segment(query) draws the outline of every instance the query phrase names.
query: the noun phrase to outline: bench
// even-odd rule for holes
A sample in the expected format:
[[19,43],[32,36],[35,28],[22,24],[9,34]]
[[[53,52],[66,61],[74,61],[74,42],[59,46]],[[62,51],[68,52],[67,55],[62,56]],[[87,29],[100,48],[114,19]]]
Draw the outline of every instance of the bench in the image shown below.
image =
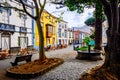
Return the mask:
[[14,66],[18,65],[18,62],[24,61],[29,62],[31,61],[32,54],[30,54],[28,55],[18,56],[16,57],[14,62],[11,62],[11,65]]

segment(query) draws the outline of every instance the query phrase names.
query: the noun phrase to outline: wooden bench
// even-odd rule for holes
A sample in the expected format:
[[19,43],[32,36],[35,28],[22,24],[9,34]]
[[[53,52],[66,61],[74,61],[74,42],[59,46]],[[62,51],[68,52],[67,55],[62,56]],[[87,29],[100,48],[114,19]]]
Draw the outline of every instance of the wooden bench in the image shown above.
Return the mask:
[[14,66],[18,65],[18,62],[24,61],[29,62],[31,61],[32,54],[30,54],[28,55],[18,56],[16,57],[14,62],[11,62],[11,65]]

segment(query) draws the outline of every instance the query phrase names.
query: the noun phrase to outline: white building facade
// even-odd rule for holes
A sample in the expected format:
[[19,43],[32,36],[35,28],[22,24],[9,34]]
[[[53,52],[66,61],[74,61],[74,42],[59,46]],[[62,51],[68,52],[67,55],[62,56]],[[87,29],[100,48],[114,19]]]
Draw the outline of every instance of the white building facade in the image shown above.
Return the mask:
[[105,20],[102,24],[102,43],[107,43],[107,38],[106,31],[108,28],[108,22],[106,21]]
[[[16,52],[20,50],[22,48],[29,48],[27,47],[31,48],[33,44],[32,41],[33,43],[32,39],[33,37],[32,33],[34,25],[34,23],[32,19],[24,13],[19,11],[17,11],[13,9],[7,9],[0,7],[0,50],[8,49],[12,52]],[[7,2],[7,6],[9,3],[10,7],[11,5],[15,7],[23,9],[22,8],[22,7],[20,3],[19,4],[19,0],[8,0]],[[32,6],[32,2],[31,2],[28,0],[24,0],[25,3],[28,4],[27,8],[28,12],[34,15]],[[0,0],[0,3],[4,3],[5,0]],[[5,6],[2,4],[0,4],[1,6]]]
[[57,25],[57,44],[62,45],[68,45],[69,41],[68,38],[68,22],[61,20],[63,21],[60,21]]
[[73,44],[73,32],[72,28],[68,28],[68,43],[69,45]]

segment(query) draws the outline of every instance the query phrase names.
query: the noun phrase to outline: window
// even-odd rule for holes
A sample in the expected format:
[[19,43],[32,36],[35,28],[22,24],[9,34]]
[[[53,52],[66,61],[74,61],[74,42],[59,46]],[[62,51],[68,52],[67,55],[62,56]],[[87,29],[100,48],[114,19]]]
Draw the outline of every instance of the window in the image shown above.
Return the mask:
[[3,9],[1,16],[1,22],[4,23],[9,23],[9,15],[8,10]]
[[64,25],[62,25],[62,28],[64,28]]
[[53,31],[52,26],[48,26],[48,32],[53,33],[53,32],[52,29]]
[[58,29],[58,32],[60,38],[61,36],[61,29]]
[[67,28],[66,24],[65,23],[65,28]]
[[75,34],[75,38],[78,39],[78,34]]
[[18,46],[22,48],[27,48],[28,44],[28,37],[18,37]]
[[[14,1],[20,2],[20,0],[16,0]],[[23,1],[27,3],[27,0],[25,0]],[[13,0],[11,0],[11,1],[12,1]]]
[[[2,13],[3,12],[3,8],[1,7],[0,8],[0,13]],[[0,5],[1,6],[1,3]]]
[[64,33],[62,33],[62,37],[64,37]]
[[10,45],[10,36],[8,35],[2,35],[1,40],[1,46],[2,50],[9,49]]
[[67,31],[65,31],[65,38],[67,38]]
[[48,24],[46,24],[47,29],[46,33],[47,35],[45,36],[49,37],[53,37],[52,36],[54,33],[54,27],[52,25]]
[[60,23],[59,26],[60,27],[61,27]]
[[71,32],[69,32],[69,38],[71,38]]
[[52,27],[52,34],[55,34],[55,27]]

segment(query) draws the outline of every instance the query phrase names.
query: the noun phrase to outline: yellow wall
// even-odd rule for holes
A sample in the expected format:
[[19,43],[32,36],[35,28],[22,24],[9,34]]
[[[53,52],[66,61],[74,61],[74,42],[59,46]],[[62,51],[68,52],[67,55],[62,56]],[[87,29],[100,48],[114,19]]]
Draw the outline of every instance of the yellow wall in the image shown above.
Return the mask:
[[[54,28],[55,26],[54,31],[55,34],[53,35],[52,36],[50,39],[50,44],[51,46],[53,42],[53,38],[56,40],[56,34],[57,36],[56,32],[56,28],[57,24],[56,22],[57,18],[53,16],[46,11],[45,10],[42,14],[41,21],[42,23],[40,24],[43,24],[43,28],[44,38],[44,46],[47,46],[46,31],[46,24],[48,24],[52,25]],[[38,30],[36,26],[35,27],[35,46],[38,46],[39,42]],[[55,44],[56,44],[56,43],[55,42]]]

